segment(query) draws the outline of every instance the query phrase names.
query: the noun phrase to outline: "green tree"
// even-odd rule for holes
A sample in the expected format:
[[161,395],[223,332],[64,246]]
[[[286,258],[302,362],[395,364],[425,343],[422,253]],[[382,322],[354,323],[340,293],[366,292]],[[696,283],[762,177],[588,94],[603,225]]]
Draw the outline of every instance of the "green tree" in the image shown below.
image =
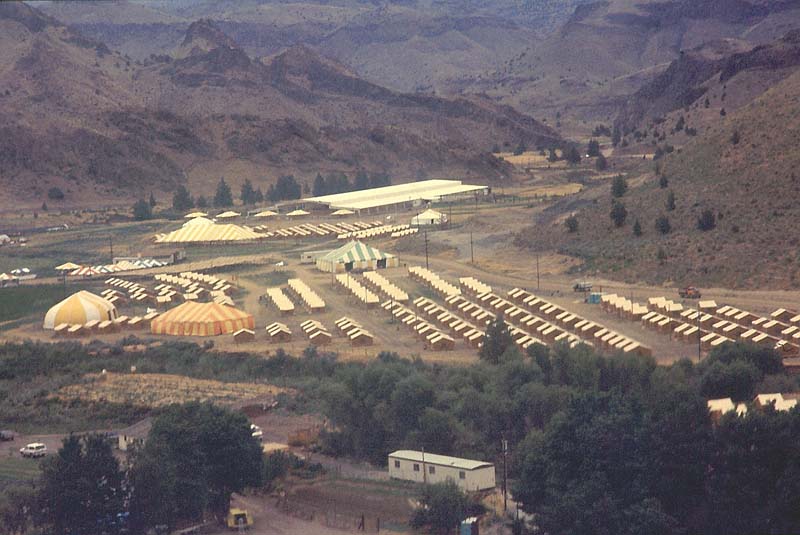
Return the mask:
[[522,155],[526,150],[526,146],[524,142],[520,141],[518,145],[514,148],[513,155]]
[[197,197],[196,206],[199,208],[207,208],[208,206],[208,202],[206,198],[201,195]]
[[229,509],[231,494],[262,484],[263,460],[260,444],[251,435],[249,422],[244,415],[207,403],[190,403],[170,406],[155,418],[144,446],[137,455],[131,472],[132,492],[130,503],[131,520],[135,527],[142,530],[161,523],[173,526],[180,520],[197,521],[207,511],[222,519]]
[[608,163],[606,157],[601,153],[599,153],[596,160],[595,165],[596,170],[601,172],[606,170],[608,167]]
[[264,199],[264,195],[260,187],[257,187],[253,195],[253,200],[254,204],[259,204],[263,203]]
[[301,195],[301,186],[292,175],[284,175],[279,177],[275,185],[270,187],[267,193],[269,200],[273,202],[284,200],[300,199]]
[[548,154],[547,161],[551,163],[557,162],[560,158],[558,156],[555,148],[551,148],[549,149],[548,150]]
[[622,202],[614,200],[612,203],[612,208],[610,213],[610,217],[612,221],[617,228],[622,227],[625,223],[627,216],[627,210],[625,206]]
[[356,174],[353,187],[355,191],[368,189],[370,187],[370,183],[368,174],[363,170],[359,170]]
[[55,535],[94,535],[109,528],[109,524],[123,508],[123,475],[106,439],[97,435],[91,435],[83,439],[73,435],[64,439],[57,455],[48,458],[41,464],[42,476],[38,495],[41,511],[39,520]]
[[48,199],[55,200],[62,200],[66,197],[64,193],[58,186],[49,188],[47,193]]
[[596,157],[601,155],[599,142],[595,139],[591,139],[588,144],[587,148],[587,152],[588,156],[592,157]]
[[425,486],[422,494],[419,499],[419,506],[415,509],[410,522],[412,526],[417,529],[428,527],[432,532],[444,534],[451,533],[455,530],[466,515],[469,503],[466,496],[452,480],[442,483],[437,483]]
[[698,219],[697,224],[697,228],[702,231],[709,231],[714,229],[716,225],[716,218],[712,210],[706,208],[701,214]]
[[655,229],[662,234],[668,234],[671,230],[671,226],[668,216],[662,215],[656,219],[655,224]]
[[733,145],[737,145],[740,141],[740,136],[738,130],[734,131],[730,138]]
[[675,197],[674,193],[671,189],[668,193],[666,203],[666,207],[667,211],[674,211],[676,206],[675,201]]
[[143,199],[140,199],[134,204],[133,209],[133,216],[136,221],[140,221],[152,219],[153,215],[152,212],[152,208],[148,202]]
[[571,165],[575,165],[581,162],[581,156],[576,146],[572,145],[564,151],[564,159]]
[[43,202],[41,206],[41,210],[44,211],[48,211],[48,207],[46,202]]
[[244,205],[252,205],[256,203],[256,192],[253,186],[251,181],[249,179],[245,179],[245,180],[241,187],[240,199]]
[[661,175],[659,178],[659,186],[661,189],[665,189],[669,186],[669,181],[666,175]]
[[172,204],[174,210],[181,212],[188,210],[194,207],[194,202],[188,189],[183,185],[179,185],[173,195]]
[[487,327],[484,340],[479,352],[479,356],[481,359],[494,364],[498,364],[508,349],[512,347],[514,343],[502,314],[498,314],[492,322]]
[[612,197],[617,198],[623,197],[628,190],[628,185],[626,180],[623,175],[619,174],[614,177],[612,181],[611,187],[611,191]]
[[324,177],[318,172],[313,182],[312,192],[313,196],[322,196],[327,194],[327,189]]
[[615,125],[613,129],[612,138],[612,143],[615,148],[620,142],[622,137],[621,132],[621,131],[618,125]]
[[639,220],[637,219],[636,219],[633,226],[632,231],[634,235],[634,236],[639,237],[643,234],[641,225]]
[[220,208],[221,207],[229,207],[233,205],[233,198],[231,189],[223,177],[221,177],[216,190],[213,202],[214,207]]
[[579,225],[578,219],[574,215],[570,215],[565,221],[565,226],[569,233],[574,233],[578,231]]
[[157,204],[157,202],[154,196],[153,192],[151,192],[149,200],[149,204],[151,208],[155,208]]
[[12,485],[5,488],[0,494],[0,531],[10,535],[22,535],[28,532],[28,528],[32,523],[32,516],[36,510],[36,494],[33,486],[27,485]]

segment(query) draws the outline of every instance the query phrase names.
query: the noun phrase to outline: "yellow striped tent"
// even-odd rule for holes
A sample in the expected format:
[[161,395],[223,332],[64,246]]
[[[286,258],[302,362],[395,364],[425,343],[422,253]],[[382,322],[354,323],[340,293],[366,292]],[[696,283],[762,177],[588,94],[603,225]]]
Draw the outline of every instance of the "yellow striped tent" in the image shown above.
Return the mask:
[[179,336],[214,336],[233,333],[243,329],[254,330],[254,319],[252,315],[232,307],[215,303],[200,303],[188,301],[154,318],[151,323],[151,333],[156,334],[163,334]]
[[79,291],[50,308],[45,317],[43,324],[43,329],[52,329],[61,324],[78,324],[82,325],[93,320],[104,321],[117,319],[117,308],[109,301],[88,291]]
[[210,221],[206,223],[200,217],[192,220],[181,228],[164,235],[159,235],[156,239],[156,243],[208,243],[238,241],[249,241],[262,239],[267,236],[258,233],[247,227],[233,224],[215,224]]

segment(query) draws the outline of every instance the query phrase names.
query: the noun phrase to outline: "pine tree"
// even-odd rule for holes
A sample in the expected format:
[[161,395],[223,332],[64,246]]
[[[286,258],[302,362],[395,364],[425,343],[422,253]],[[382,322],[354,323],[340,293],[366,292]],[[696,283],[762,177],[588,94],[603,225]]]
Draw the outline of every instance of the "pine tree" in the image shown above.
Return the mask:
[[628,189],[628,185],[626,180],[621,174],[614,177],[611,187],[611,191],[612,197],[616,198],[620,198],[624,196]]
[[675,203],[675,197],[674,193],[671,189],[668,193],[667,197],[666,206],[667,211],[674,211],[676,206]]
[[208,207],[208,203],[207,199],[203,196],[202,195],[197,198],[196,206],[199,208],[206,208]]
[[157,204],[157,202],[155,198],[153,193],[151,191],[149,202],[151,208],[155,208]]
[[325,180],[321,174],[317,173],[313,183],[312,192],[313,196],[323,196],[327,194],[327,189]]
[[656,219],[655,226],[656,230],[662,234],[668,234],[671,230],[671,226],[668,216],[662,215]]
[[633,232],[634,236],[638,237],[642,235],[642,228],[640,223],[638,219],[636,219],[633,226]]
[[619,126],[615,125],[613,129],[612,138],[612,143],[615,148],[620,143],[621,139],[621,132]]
[[223,207],[229,207],[233,205],[233,198],[231,189],[223,177],[220,178],[214,198],[214,206],[218,208]]
[[564,157],[569,164],[574,165],[580,163],[581,159],[580,154],[578,150],[575,146],[570,146],[566,151]]
[[174,210],[180,212],[188,210],[194,207],[194,201],[193,201],[189,191],[185,186],[179,185],[173,196],[172,205]]
[[251,182],[249,179],[246,179],[242,185],[241,190],[240,199],[244,205],[250,205],[255,204],[255,191]]
[[664,175],[661,175],[659,179],[659,185],[661,189],[665,189],[669,186],[669,182],[668,178]]
[[605,157],[601,152],[597,157],[595,164],[595,167],[597,171],[604,171],[607,169],[608,165],[607,159]]
[[596,157],[600,155],[600,146],[598,141],[594,139],[591,139],[588,144],[587,151],[588,156],[592,157]]
[[579,223],[575,215],[570,215],[565,221],[565,225],[569,233],[573,233],[577,232],[579,227]]
[[134,204],[133,209],[133,216],[136,221],[140,221],[147,220],[152,218],[152,209],[149,203],[144,200],[145,199],[140,199]]
[[697,226],[699,230],[704,231],[709,231],[715,228],[716,224],[716,218],[712,210],[706,208],[701,214],[698,220]]
[[624,224],[627,217],[627,210],[623,203],[618,201],[614,200],[612,204],[612,208],[610,214],[611,219],[616,227],[622,227]]

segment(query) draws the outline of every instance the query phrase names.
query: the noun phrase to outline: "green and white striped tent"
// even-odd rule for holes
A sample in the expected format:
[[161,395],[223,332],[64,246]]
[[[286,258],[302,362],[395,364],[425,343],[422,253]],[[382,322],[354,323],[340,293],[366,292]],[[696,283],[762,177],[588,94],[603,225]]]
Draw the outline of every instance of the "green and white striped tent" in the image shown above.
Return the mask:
[[396,267],[400,264],[396,256],[388,254],[359,241],[352,241],[320,257],[316,261],[317,268],[324,272],[335,273],[356,270],[371,270],[389,267]]

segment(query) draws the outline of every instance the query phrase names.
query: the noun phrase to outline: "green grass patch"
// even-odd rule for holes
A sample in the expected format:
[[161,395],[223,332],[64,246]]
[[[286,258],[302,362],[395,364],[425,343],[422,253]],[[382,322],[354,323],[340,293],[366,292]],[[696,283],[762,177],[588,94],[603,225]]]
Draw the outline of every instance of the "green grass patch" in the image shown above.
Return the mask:
[[40,460],[36,459],[29,459],[13,456],[0,457],[0,486],[12,483],[20,483],[33,481],[38,478],[40,473],[39,468]]
[[15,287],[0,289],[0,323],[21,318],[35,314],[44,312],[67,295],[82,289],[73,285],[66,286],[66,295],[64,285],[58,285],[36,285]]
[[291,270],[278,270],[265,273],[249,278],[257,282],[259,282],[271,287],[285,285],[290,278],[295,278],[295,272]]

